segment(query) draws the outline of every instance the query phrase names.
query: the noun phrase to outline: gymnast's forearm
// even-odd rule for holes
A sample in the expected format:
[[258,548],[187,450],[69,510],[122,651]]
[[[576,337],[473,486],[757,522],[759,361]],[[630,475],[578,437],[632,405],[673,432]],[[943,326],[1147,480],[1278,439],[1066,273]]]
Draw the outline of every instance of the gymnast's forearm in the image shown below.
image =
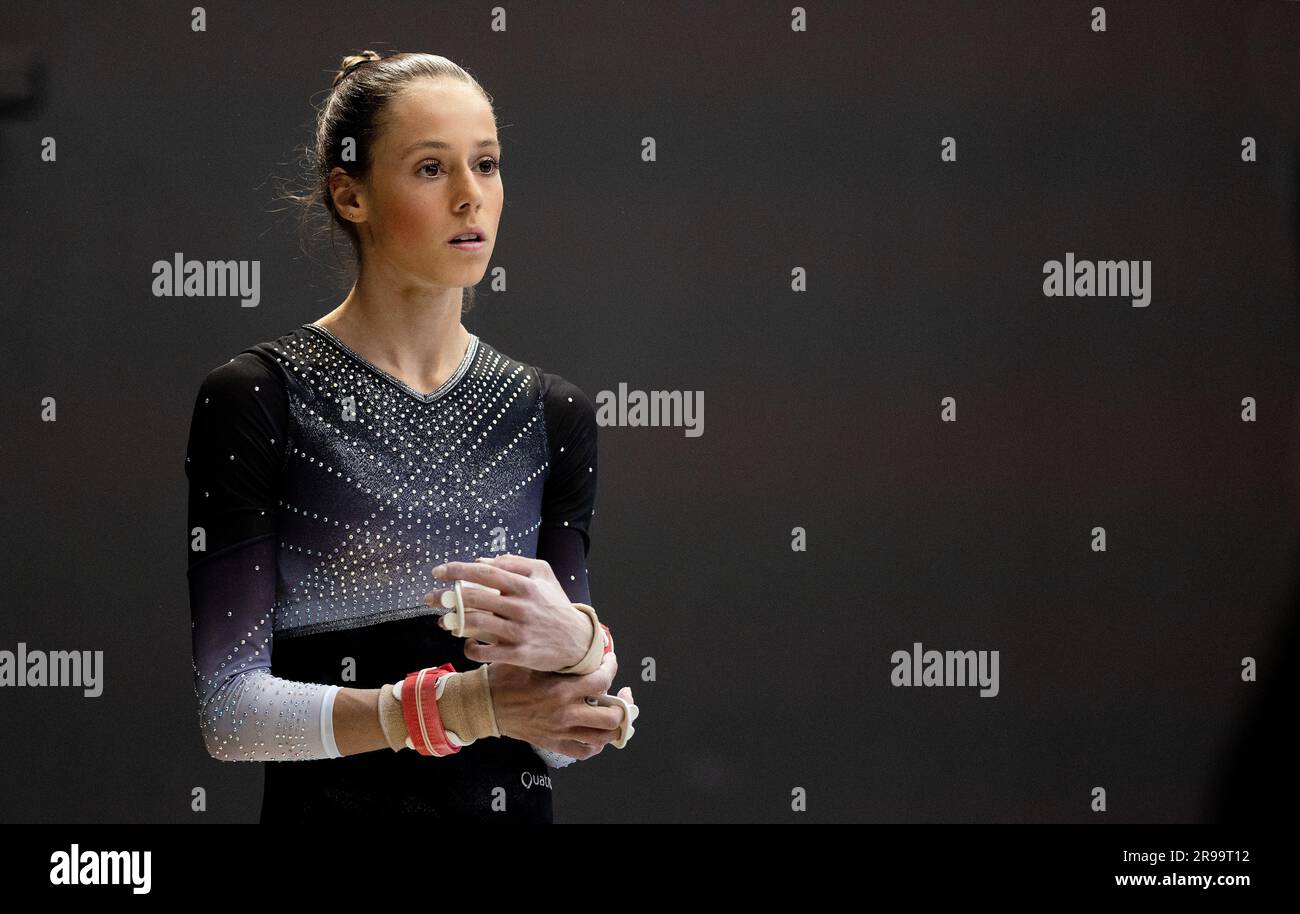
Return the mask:
[[380,720],[378,709],[380,689],[341,688],[335,696],[333,711],[333,726],[336,746],[343,757],[389,748]]

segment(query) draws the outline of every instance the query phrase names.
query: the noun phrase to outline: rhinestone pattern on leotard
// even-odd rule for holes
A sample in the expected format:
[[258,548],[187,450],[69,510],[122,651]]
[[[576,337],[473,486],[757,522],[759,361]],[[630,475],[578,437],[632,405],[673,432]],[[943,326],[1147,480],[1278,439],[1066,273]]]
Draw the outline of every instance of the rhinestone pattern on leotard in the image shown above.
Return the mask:
[[445,611],[424,605],[421,598],[435,586],[429,572],[437,564],[505,551],[534,555],[549,454],[538,378],[530,367],[503,355],[473,335],[459,369],[437,390],[424,395],[366,362],[321,327],[309,324],[312,335],[284,339],[274,346],[277,359],[296,382],[288,387],[292,434],[286,446],[285,488],[280,505],[279,581],[274,609],[274,635],[284,637]]

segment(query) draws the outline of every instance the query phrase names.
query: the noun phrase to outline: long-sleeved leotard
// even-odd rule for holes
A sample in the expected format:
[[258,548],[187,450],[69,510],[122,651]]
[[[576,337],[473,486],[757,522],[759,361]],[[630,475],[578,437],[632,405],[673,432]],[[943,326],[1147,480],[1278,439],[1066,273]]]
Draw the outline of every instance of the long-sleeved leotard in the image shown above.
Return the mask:
[[[453,756],[430,760],[413,752],[340,755],[332,737],[332,704],[339,687],[377,688],[420,668],[450,662],[462,672],[480,664],[465,657],[462,640],[441,629],[422,596],[438,586],[429,573],[438,563],[506,552],[546,559],[572,601],[591,603],[585,565],[596,490],[596,420],[591,400],[566,379],[514,360],[472,335],[463,361],[439,390],[423,394],[365,360],[323,327],[308,323],[271,342],[251,347],[206,375],[196,399],[185,463],[189,484],[189,575],[195,687],[205,745],[216,759],[298,762],[267,767],[262,821],[291,816],[407,813],[453,819],[496,817],[551,821],[550,780],[541,756],[527,743],[505,737],[477,741]],[[541,753],[559,765],[565,757]]]

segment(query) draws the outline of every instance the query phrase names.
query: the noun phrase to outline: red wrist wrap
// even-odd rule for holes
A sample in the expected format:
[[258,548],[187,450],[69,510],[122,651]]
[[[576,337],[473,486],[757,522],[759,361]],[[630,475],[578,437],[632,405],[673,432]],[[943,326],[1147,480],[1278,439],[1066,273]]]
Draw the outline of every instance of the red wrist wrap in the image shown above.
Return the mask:
[[408,674],[403,683],[401,701],[403,715],[410,738],[417,752],[423,755],[443,756],[458,753],[461,747],[453,745],[447,738],[438,709],[436,697],[436,684],[441,677],[457,671],[449,662],[435,668],[426,668]]

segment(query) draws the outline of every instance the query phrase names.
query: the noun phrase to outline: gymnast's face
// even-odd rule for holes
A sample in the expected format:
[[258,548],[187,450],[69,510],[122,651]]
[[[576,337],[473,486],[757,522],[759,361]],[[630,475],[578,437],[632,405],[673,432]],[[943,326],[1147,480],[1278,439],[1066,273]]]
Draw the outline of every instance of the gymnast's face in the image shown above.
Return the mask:
[[[390,102],[373,154],[370,178],[358,192],[371,244],[363,255],[400,271],[436,285],[461,288],[477,284],[485,274],[495,243],[503,199],[503,184],[498,168],[500,153],[494,114],[486,100],[472,86],[448,80],[420,79]],[[484,240],[477,248],[451,244],[451,239],[472,225],[479,227]]]

